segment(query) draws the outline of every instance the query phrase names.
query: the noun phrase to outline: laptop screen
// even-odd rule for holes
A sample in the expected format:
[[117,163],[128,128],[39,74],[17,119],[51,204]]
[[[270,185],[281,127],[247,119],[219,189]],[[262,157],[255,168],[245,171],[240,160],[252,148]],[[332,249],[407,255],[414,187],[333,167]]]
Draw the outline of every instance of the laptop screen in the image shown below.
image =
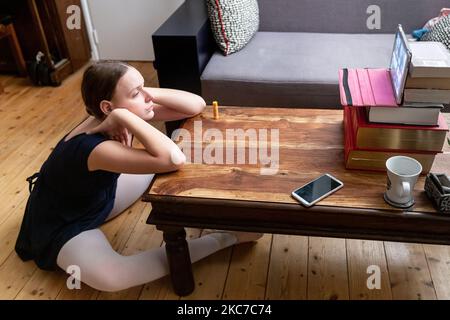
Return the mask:
[[408,45],[406,37],[404,33],[401,25],[399,25],[395,38],[392,55],[391,57],[390,68],[391,79],[397,104],[401,104],[403,97],[403,93],[405,85],[411,59],[411,52]]

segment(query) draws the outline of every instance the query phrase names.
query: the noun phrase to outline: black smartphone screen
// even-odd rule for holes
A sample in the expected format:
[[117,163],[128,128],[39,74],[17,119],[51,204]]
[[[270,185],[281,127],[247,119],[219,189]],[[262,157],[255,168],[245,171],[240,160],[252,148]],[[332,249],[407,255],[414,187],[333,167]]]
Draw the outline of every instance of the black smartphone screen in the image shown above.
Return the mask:
[[318,199],[324,195],[337,188],[342,184],[327,175],[323,175],[317,179],[298,189],[293,192],[306,201],[310,203]]

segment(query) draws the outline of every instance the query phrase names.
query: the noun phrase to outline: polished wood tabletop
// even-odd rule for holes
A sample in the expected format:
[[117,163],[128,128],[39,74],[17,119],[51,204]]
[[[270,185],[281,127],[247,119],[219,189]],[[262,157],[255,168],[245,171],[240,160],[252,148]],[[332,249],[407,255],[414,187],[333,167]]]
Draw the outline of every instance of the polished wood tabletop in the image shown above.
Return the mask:
[[[187,120],[174,138],[187,156],[189,162],[178,172],[157,175],[148,193],[142,199],[152,203],[152,210],[147,223],[156,224],[166,235],[178,233],[178,241],[182,227],[214,228],[275,233],[312,235],[338,237],[450,244],[450,217],[437,213],[424,192],[425,175],[419,178],[414,191],[415,205],[406,211],[389,206],[383,199],[387,179],[386,173],[345,169],[344,162],[343,110],[272,108],[220,107],[220,118],[215,120],[210,106],[203,114]],[[291,191],[325,173],[332,174],[344,183],[344,187],[310,208],[305,208],[291,197]],[[450,172],[450,157],[448,153],[437,154],[432,172]],[[246,156],[238,161],[238,150]]]
[[[341,110],[284,109],[278,108],[243,108],[229,107],[220,109],[220,120],[213,120],[211,110],[187,121],[183,127],[193,133],[195,121],[201,121],[203,133],[211,128],[218,129],[225,140],[214,142],[218,145],[230,144],[226,139],[226,129],[256,130],[268,129],[269,133],[267,139],[270,143],[270,129],[279,129],[279,170],[275,174],[261,175],[260,169],[264,164],[215,164],[195,163],[188,164],[179,171],[174,173],[158,175],[146,199],[159,195],[211,199],[228,199],[298,204],[290,195],[292,190],[324,173],[331,173],[344,182],[345,187],[338,192],[320,202],[320,206],[371,208],[390,210],[398,210],[385,203],[382,196],[386,186],[386,174],[368,171],[348,170],[344,168],[343,135],[343,115]],[[423,190],[425,177],[421,176],[416,186],[414,195],[417,203],[411,210],[419,212],[435,212]],[[438,154],[432,171],[450,171],[450,158],[448,154]],[[209,141],[202,141],[203,154]],[[193,145],[191,154],[194,161],[194,149],[200,147]],[[246,155],[248,158],[249,150],[247,145]],[[238,143],[234,143],[236,152]]]

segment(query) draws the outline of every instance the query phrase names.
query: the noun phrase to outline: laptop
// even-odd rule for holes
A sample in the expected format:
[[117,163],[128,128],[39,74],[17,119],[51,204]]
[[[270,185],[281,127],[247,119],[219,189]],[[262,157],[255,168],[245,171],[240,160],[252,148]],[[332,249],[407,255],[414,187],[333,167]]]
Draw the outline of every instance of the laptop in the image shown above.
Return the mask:
[[375,69],[366,68],[348,69],[341,69],[339,72],[339,82],[341,101],[342,105],[347,106],[390,106],[394,107],[402,104],[403,96],[404,91],[412,56],[406,36],[401,25],[399,24],[395,37],[389,68]]

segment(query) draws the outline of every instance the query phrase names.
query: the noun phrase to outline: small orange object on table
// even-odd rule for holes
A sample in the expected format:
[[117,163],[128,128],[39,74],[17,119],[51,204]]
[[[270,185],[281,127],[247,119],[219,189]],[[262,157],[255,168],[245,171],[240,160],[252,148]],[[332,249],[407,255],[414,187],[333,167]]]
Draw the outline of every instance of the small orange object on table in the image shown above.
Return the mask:
[[213,101],[213,116],[215,120],[218,120],[219,118],[219,110],[218,103],[217,101]]

